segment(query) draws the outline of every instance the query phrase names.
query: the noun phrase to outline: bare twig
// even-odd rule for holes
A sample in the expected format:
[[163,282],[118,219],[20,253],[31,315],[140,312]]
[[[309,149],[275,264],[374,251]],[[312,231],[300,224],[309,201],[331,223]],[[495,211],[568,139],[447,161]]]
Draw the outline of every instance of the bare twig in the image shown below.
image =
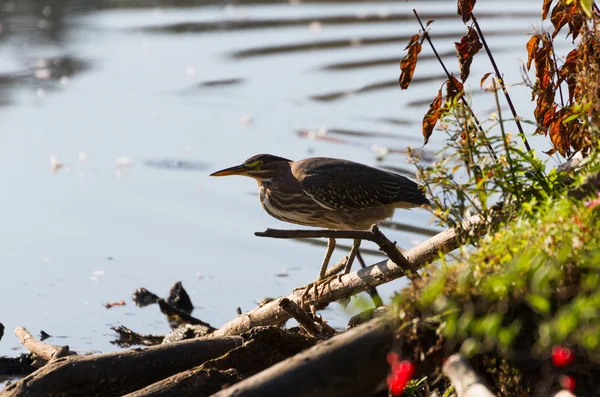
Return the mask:
[[456,393],[457,397],[492,397],[494,396],[484,384],[483,381],[467,361],[460,354],[452,354],[446,361],[443,366],[443,372],[451,381]]
[[278,305],[288,314],[292,317],[310,334],[314,336],[319,336],[321,332],[318,327],[306,312],[299,305],[285,297],[278,300]]
[[[434,46],[432,41],[416,10],[414,8],[412,13],[414,13],[420,25],[424,35],[447,76],[450,84],[451,84],[456,92],[461,92],[454,82],[453,76],[450,74]],[[485,133],[481,124],[476,116],[474,112],[466,100],[464,95],[460,95],[461,101],[465,107],[469,112],[479,130],[483,140],[489,152],[493,159],[497,162],[497,157],[494,150]]]
[[471,14],[471,17],[476,28],[478,34],[487,53],[499,83],[500,84],[516,124],[519,131],[519,133],[528,152],[532,151],[524,132],[520,120],[513,103],[511,99],[501,74],[481,29],[474,14]]
[[48,361],[58,358],[66,356],[69,354],[69,346],[56,346],[36,340],[24,327],[17,327],[14,332],[21,344],[34,354]]
[[[358,293],[399,278],[405,275],[404,271],[390,259],[375,264],[359,271],[347,274],[333,280],[326,289],[319,294],[315,293],[313,289],[307,292],[304,303],[322,306],[338,300],[350,297]],[[270,302],[230,321],[213,333],[214,336],[236,335],[247,331],[256,326],[279,324],[291,317],[275,302]],[[455,227],[444,231],[416,246],[402,253],[413,269],[418,269],[439,257],[440,253],[446,253],[454,250],[460,245],[459,232]],[[470,231],[474,234],[481,234],[485,230],[481,227],[485,223],[480,216],[476,215],[463,222],[462,228]],[[298,292],[290,294],[287,298],[299,304],[304,291],[302,287]]]
[[417,272],[417,269],[413,267],[399,251],[393,242],[386,238],[375,224],[369,231],[345,230],[287,230],[267,229],[263,232],[256,232],[255,235],[260,237],[283,238],[337,238],[358,239],[371,241],[376,243],[385,254],[398,266],[405,272],[407,277],[413,280],[420,277]]

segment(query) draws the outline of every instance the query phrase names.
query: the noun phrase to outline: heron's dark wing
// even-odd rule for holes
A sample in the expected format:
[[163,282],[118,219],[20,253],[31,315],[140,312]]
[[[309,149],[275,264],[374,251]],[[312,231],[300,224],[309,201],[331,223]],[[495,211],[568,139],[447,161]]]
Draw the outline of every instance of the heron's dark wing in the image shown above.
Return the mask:
[[292,168],[292,171],[304,192],[320,205],[328,209],[341,211],[372,208],[389,205],[396,203],[405,203],[409,205],[419,205],[428,203],[418,184],[405,177],[361,164],[343,160],[320,158],[312,158],[296,162]]

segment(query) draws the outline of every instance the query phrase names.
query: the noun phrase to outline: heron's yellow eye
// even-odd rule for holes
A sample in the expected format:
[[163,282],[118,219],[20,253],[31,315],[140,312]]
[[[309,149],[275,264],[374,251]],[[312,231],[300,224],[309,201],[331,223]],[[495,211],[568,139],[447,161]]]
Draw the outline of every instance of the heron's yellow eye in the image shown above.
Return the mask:
[[254,169],[258,169],[262,167],[264,163],[262,160],[258,160],[251,163],[246,164],[245,166],[248,168]]

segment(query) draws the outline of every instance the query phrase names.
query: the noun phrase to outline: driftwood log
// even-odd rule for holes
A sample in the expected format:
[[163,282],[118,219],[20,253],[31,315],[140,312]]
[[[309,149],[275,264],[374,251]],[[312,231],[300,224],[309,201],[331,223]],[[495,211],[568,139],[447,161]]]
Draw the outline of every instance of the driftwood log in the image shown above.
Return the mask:
[[192,339],[170,344],[165,344],[142,349],[85,356],[73,356],[58,358],[26,377],[8,386],[0,393],[0,397],[37,397],[51,394],[57,396],[69,397],[84,396],[119,396],[198,365],[208,360],[219,356],[241,345],[242,337]]
[[385,318],[373,320],[363,325],[338,335],[288,359],[277,364],[212,396],[215,397],[258,397],[275,396],[298,397],[360,397],[369,396],[385,378],[389,369],[385,356],[391,349],[395,327],[389,316]]
[[14,332],[22,345],[32,353],[47,361],[48,361],[69,355],[69,346],[56,346],[36,340],[24,327],[17,327]]
[[485,385],[483,380],[474,370],[466,359],[459,354],[454,354],[447,358],[447,359],[443,365],[443,372],[450,380],[454,388],[457,397],[492,397],[494,396]]
[[216,359],[209,360],[200,366],[177,374],[125,396],[127,397],[200,397],[209,396],[232,384],[256,374],[266,369],[315,345],[318,339],[275,327],[258,327],[244,335],[245,344]]

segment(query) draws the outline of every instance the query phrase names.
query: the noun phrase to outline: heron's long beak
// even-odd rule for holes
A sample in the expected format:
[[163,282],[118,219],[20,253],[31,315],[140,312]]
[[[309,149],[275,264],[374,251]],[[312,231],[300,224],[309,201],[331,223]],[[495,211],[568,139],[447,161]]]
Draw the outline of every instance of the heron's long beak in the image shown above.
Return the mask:
[[236,175],[240,175],[244,176],[247,175],[248,168],[247,168],[243,165],[239,165],[231,167],[210,174],[210,176],[225,176]]

